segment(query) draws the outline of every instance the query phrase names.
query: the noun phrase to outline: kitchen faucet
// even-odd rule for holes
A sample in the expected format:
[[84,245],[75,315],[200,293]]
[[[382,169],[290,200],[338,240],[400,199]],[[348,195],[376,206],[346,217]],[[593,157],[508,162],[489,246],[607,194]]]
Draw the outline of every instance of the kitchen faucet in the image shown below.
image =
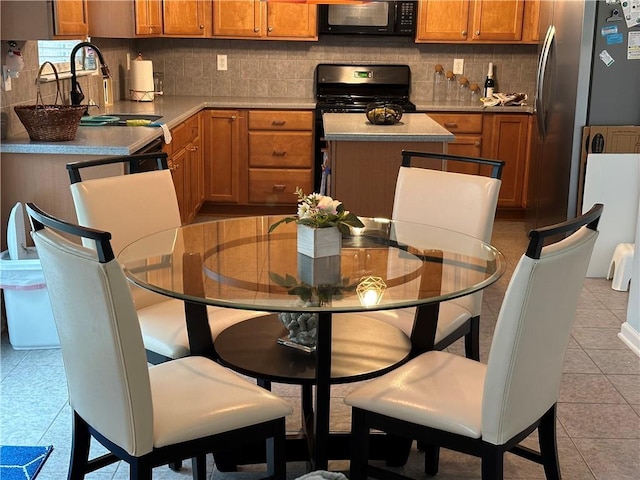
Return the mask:
[[70,55],[71,77],[71,86],[70,99],[72,105],[80,105],[84,97],[81,87],[77,80],[76,74],[75,57],[76,54],[79,49],[85,47],[89,47],[93,49],[99,58],[103,78],[111,78],[111,74],[102,54],[98,47],[89,42],[79,42],[72,50]]

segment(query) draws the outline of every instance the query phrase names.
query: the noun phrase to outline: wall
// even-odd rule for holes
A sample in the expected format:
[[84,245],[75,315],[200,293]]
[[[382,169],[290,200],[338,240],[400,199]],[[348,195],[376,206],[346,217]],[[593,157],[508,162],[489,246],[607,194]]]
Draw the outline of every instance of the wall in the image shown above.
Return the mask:
[[[301,98],[313,98],[313,78],[315,66],[319,63],[397,63],[408,64],[412,71],[412,98],[425,101],[431,98],[433,68],[439,62],[448,70],[452,68],[454,58],[464,58],[464,75],[482,86],[490,60],[495,64],[496,92],[527,92],[532,103],[535,84],[537,49],[536,45],[487,45],[415,44],[408,38],[374,38],[326,37],[317,42],[298,42],[198,39],[147,39],[125,40],[95,38],[91,40],[99,47],[115,77],[114,89],[118,98],[128,98],[128,73],[126,69],[126,53],[130,53],[133,59],[139,50],[146,59],[154,60],[154,70],[164,73],[164,90],[167,95],[266,96]],[[13,81],[14,89],[10,92],[2,92],[2,114],[8,116],[9,135],[23,130],[13,111],[13,105],[20,103],[35,103],[36,92],[33,83],[38,67],[36,42],[27,42],[24,49],[26,67],[19,79]],[[94,86],[89,88],[86,77],[80,80],[86,98],[98,98],[99,78],[93,77]],[[228,71],[216,71],[216,54],[228,55]],[[53,84],[44,84],[45,102],[52,102],[56,92]],[[70,88],[70,80],[63,80],[63,91],[66,99]]]

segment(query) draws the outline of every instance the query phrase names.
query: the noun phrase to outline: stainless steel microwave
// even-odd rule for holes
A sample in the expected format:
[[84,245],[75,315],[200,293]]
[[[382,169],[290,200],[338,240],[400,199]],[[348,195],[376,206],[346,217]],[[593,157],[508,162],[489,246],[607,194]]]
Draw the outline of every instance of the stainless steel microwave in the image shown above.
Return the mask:
[[417,14],[416,10],[417,6],[417,1],[385,1],[381,0],[361,3],[339,4],[322,4],[318,6],[319,16],[319,34],[346,34],[414,36]]

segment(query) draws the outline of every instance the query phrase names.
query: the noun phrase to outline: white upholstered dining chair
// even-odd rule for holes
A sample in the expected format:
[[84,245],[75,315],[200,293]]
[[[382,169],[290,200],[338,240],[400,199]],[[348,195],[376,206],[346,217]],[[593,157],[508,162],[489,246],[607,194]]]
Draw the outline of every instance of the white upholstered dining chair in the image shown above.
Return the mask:
[[[597,203],[590,211],[577,218],[553,226],[531,231],[527,252],[521,258],[510,280],[497,321],[487,364],[445,352],[430,351],[418,356],[399,368],[357,389],[345,397],[345,402],[352,406],[352,423],[351,480],[360,480],[368,477],[388,478],[380,468],[368,464],[369,429],[376,429],[402,437],[417,439],[425,450],[425,474],[437,474],[440,446],[482,458],[482,480],[501,480],[503,476],[503,455],[510,452],[543,465],[547,480],[560,480],[556,439],[556,403],[558,399],[564,358],[572,324],[597,234],[597,226],[603,207]],[[540,452],[518,445],[537,428]],[[543,247],[543,243],[558,236],[565,238]]]
[[[68,163],[67,168],[71,183],[70,187],[79,225],[107,231],[112,234],[112,244],[116,257],[124,247],[143,236],[181,226],[179,207],[171,174],[167,166],[167,156],[164,152],[151,154],[111,157],[91,161]],[[152,364],[189,355],[190,349],[186,326],[184,302],[147,291],[132,284],[130,284],[136,306],[148,359]],[[209,317],[209,324],[213,340],[226,327],[239,321],[263,315],[259,312],[209,306],[207,310]],[[83,180],[80,171],[106,165],[120,164],[130,172],[136,171],[138,163],[151,160],[156,162],[157,170]]]
[[[402,151],[403,158],[396,185],[392,215],[392,219],[409,222],[426,224],[457,231],[490,243],[504,162],[492,160],[424,152]],[[441,351],[463,336],[465,337],[465,351],[467,357],[479,360],[479,325],[482,300],[482,291],[440,304],[434,348]],[[372,317],[393,324],[411,337],[416,311],[415,307],[367,313]],[[470,171],[475,173],[460,173],[455,170]],[[416,160],[423,164],[414,166]]]
[[[264,441],[269,473],[282,480],[286,475],[285,442],[285,417],[293,411],[285,401],[211,360],[203,357],[191,356],[149,367],[146,361],[141,332],[128,283],[113,253],[108,232],[82,227],[51,217],[32,204],[26,204],[33,228],[32,236],[38,252],[50,297],[53,314],[60,341],[73,417],[73,437],[68,479],[81,480],[88,473],[119,460],[128,462],[131,480],[151,480],[153,467],[193,458],[193,479],[204,480],[206,475],[205,455],[214,450]],[[90,438],[95,439],[110,451],[108,455],[89,459]],[[96,243],[91,249],[63,237],[60,233]]]

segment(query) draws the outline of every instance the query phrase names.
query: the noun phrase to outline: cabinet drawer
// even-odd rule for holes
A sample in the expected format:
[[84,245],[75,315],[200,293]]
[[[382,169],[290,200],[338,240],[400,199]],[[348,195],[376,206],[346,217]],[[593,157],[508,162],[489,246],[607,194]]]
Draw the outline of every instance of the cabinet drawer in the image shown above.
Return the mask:
[[457,133],[482,133],[482,114],[428,114],[432,119],[454,134]]
[[249,132],[249,167],[281,168],[311,168],[312,164],[311,154],[313,141],[311,132],[278,132],[274,133],[266,132]]
[[275,204],[289,204],[294,205],[298,202],[295,192],[297,186],[307,193],[312,191],[312,174],[311,169],[300,170],[282,169],[249,169],[249,203],[270,205]]
[[248,128],[251,130],[312,130],[313,126],[313,112],[309,111],[283,111],[253,110],[249,112],[249,121]]
[[171,130],[172,138],[173,151],[176,152],[178,151],[196,138],[199,132],[198,123],[198,115],[194,115]]

